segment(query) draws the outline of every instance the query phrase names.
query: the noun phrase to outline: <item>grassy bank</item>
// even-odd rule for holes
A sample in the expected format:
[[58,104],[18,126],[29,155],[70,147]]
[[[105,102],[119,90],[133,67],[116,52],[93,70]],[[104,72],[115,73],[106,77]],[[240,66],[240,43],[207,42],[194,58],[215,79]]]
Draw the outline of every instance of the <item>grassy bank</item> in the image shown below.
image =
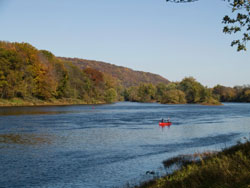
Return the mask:
[[[88,104],[107,104],[107,103],[103,101],[99,101],[94,99],[92,99],[89,101],[82,100],[78,99],[69,98],[57,99],[44,100],[40,100],[36,98],[29,98],[25,99],[19,98],[13,98],[11,99],[0,99],[0,107],[15,106],[50,106],[65,105],[69,105]],[[201,103],[201,105],[206,105],[210,106],[219,105],[223,105],[220,103],[216,103],[211,104],[205,103]],[[156,103],[156,101],[151,101],[152,103]]]
[[[191,157],[185,156],[181,156],[170,159],[164,162],[164,165],[167,167],[177,163],[183,165],[180,169],[171,174],[164,177],[153,180],[143,183],[139,186],[136,186],[136,188],[199,188],[250,188],[250,143],[248,140],[245,144],[240,143],[230,148],[217,153],[208,153],[196,156]],[[198,156],[199,160],[195,160]]]
[[3,106],[40,106],[64,105],[68,105],[85,104],[104,104],[104,102],[95,100],[89,101],[87,102],[83,100],[67,98],[63,99],[58,99],[46,100],[41,100],[34,98],[26,99],[14,98],[9,100],[5,99],[0,99],[0,107]]

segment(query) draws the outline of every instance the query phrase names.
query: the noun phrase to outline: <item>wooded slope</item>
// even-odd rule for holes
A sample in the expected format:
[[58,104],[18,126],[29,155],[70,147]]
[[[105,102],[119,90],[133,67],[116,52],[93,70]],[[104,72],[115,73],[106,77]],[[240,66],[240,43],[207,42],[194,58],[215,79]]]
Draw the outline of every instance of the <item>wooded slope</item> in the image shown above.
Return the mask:
[[118,66],[112,64],[99,61],[88,60],[75,58],[68,58],[60,57],[60,59],[69,61],[71,62],[82,69],[84,69],[89,67],[110,75],[115,78],[119,80],[121,84],[125,87],[136,86],[140,85],[140,83],[151,83],[155,85],[162,83],[167,84],[171,82],[159,75],[146,72],[139,71],[135,71],[129,68]]

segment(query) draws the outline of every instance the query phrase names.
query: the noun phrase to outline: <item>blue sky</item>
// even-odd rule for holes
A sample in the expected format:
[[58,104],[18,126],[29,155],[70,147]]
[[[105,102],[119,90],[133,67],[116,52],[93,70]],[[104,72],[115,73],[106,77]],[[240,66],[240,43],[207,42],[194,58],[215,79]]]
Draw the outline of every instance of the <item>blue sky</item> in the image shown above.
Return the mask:
[[222,33],[223,26],[221,22],[224,15],[230,14],[231,10],[223,0],[201,0],[195,3],[185,4],[175,4],[167,3],[163,0],[57,0],[0,0],[0,40],[15,42],[27,42],[39,49],[49,50],[57,56],[74,57],[103,61],[137,70],[156,73],[172,81],[179,81],[187,76],[193,76],[201,83],[210,87],[219,84],[230,86],[250,84],[250,45],[247,52],[237,52],[235,48],[230,47],[230,42],[236,37],[226,35]]

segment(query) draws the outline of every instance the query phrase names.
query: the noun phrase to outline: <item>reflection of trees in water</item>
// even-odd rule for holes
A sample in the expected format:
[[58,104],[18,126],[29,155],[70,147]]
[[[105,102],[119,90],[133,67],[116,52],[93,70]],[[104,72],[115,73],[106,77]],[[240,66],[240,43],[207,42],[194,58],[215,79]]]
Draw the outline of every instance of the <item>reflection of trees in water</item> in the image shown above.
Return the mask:
[[41,111],[34,109],[30,108],[29,110],[25,110],[25,106],[24,108],[10,108],[8,109],[4,108],[0,109],[0,115],[7,115],[5,116],[13,115],[17,116],[18,115],[48,115],[61,114],[72,113],[74,112],[64,111]]
[[4,143],[7,144],[22,144],[29,145],[46,144],[51,144],[51,138],[48,138],[48,136],[42,135],[24,134],[1,134],[0,137],[0,144]]

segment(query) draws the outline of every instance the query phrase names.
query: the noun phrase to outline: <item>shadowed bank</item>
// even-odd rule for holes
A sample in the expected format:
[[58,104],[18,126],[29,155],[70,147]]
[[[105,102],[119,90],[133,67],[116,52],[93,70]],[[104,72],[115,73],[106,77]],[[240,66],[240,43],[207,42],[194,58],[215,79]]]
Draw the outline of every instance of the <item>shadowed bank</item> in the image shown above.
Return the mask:
[[198,188],[200,187],[205,188],[226,187],[230,188],[241,187],[250,187],[250,142],[248,141],[245,143],[240,143],[228,149],[225,149],[221,152],[217,153],[206,153],[190,156],[192,155],[183,155],[176,157],[170,159],[163,162],[166,168],[168,168],[175,164],[183,166],[180,169],[167,176],[147,182],[143,183],[139,186],[136,186],[136,188],[173,188],[179,187],[186,188]]

